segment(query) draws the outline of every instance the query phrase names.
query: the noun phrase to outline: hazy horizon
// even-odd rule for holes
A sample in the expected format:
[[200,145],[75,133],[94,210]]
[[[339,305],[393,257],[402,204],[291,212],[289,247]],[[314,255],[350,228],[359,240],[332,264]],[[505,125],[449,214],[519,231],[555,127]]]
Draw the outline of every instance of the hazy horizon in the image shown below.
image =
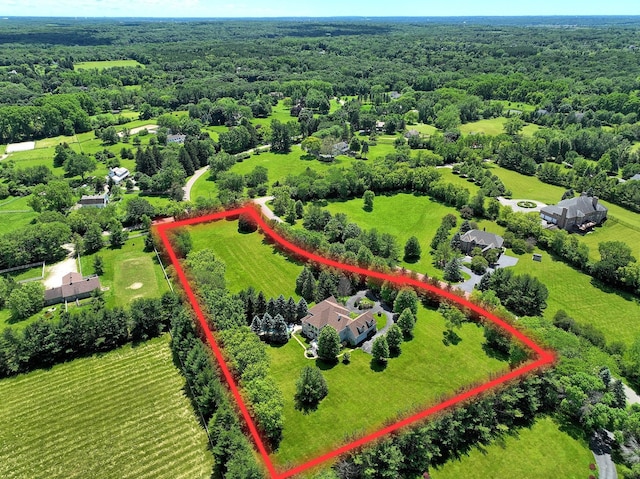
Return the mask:
[[0,8],[0,17],[133,18],[305,18],[367,17],[533,17],[561,16],[574,17],[597,16],[640,16],[640,4],[635,0],[621,0],[607,3],[578,0],[540,0],[536,2],[518,3],[511,0],[494,0],[487,2],[467,0],[431,5],[425,3],[417,4],[412,0],[399,0],[392,4],[367,0],[354,0],[347,2],[340,0],[326,0],[322,2],[293,2],[289,0],[273,0],[267,3],[261,0],[214,2],[207,0],[184,0],[179,5],[173,0],[138,0],[134,2],[125,2],[121,0],[6,0]]

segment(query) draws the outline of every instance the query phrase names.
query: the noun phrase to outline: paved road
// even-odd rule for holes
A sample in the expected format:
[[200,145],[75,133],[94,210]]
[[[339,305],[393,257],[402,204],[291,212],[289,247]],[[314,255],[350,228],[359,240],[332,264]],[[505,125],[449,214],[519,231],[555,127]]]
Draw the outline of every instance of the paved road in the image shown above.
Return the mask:
[[590,448],[594,456],[596,464],[598,468],[598,475],[599,479],[617,479],[618,477],[616,469],[611,457],[611,441],[613,441],[613,433],[606,431],[600,434],[594,433],[590,441]]
[[635,391],[625,384],[623,382],[623,386],[625,393],[625,394],[627,401],[630,405],[633,404],[640,404],[640,397]]
[[280,217],[275,215],[273,211],[265,204],[275,198],[272,196],[266,196],[262,197],[253,199],[253,202],[260,206],[263,215],[268,219],[272,219],[278,222],[282,223],[284,221]]
[[190,201],[191,197],[191,190],[198,179],[208,171],[209,167],[208,165],[195,171],[194,175],[187,181],[187,183],[183,189],[184,193],[183,200],[186,201]]
[[[183,200],[186,201],[191,201],[191,190],[196,181],[209,169],[208,165],[197,170],[194,174],[187,182],[187,183],[183,189],[184,193]],[[244,152],[238,153],[239,154],[253,154],[256,150],[261,151],[265,151],[269,149],[271,145],[267,144],[262,146],[250,149]]]

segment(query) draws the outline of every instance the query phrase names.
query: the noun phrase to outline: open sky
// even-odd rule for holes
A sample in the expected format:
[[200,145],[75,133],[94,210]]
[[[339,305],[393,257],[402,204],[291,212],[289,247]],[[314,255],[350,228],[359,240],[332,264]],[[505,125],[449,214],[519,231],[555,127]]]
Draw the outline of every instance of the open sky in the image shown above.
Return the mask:
[[0,16],[25,16],[108,17],[315,17],[342,16],[475,16],[566,15],[640,15],[640,2],[636,0],[612,0],[605,2],[593,0],[487,0],[483,1],[471,0],[435,1],[399,0],[392,1],[372,0],[227,0],[1,0],[0,5]]

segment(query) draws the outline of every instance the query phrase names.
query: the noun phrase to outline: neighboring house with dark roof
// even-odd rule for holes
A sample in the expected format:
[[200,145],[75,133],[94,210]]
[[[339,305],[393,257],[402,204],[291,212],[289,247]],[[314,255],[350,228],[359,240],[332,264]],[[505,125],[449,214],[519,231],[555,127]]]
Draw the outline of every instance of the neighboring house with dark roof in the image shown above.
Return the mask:
[[608,209],[600,203],[597,196],[589,196],[584,193],[580,196],[560,201],[557,205],[549,205],[542,208],[540,212],[541,218],[548,223],[556,225],[560,228],[569,231],[575,230],[584,231],[594,226],[602,223],[606,220]]
[[484,252],[493,249],[501,249],[504,241],[503,238],[495,234],[473,229],[460,236],[461,248],[465,253],[469,254],[474,248],[479,247]]
[[108,175],[108,178],[112,179],[116,185],[131,175],[128,169],[123,167],[117,167],[115,168],[110,168]]
[[78,203],[79,207],[92,207],[103,208],[107,206],[108,202],[108,194],[106,193],[102,195],[83,195]]
[[389,94],[390,99],[395,100],[399,99],[402,95],[402,94],[396,91],[391,91]]
[[101,287],[98,276],[83,277],[80,273],[72,272],[62,277],[62,285],[58,287],[52,288],[45,291],[44,298],[45,305],[50,305],[65,302],[73,301],[90,297],[93,291]]
[[352,319],[349,314],[349,310],[338,304],[335,298],[331,296],[313,307],[309,310],[307,315],[302,320],[302,331],[309,339],[317,339],[322,329],[327,326],[331,327],[337,331],[341,342],[345,342],[354,346],[359,344],[377,331],[375,318],[373,317],[373,313],[369,310]]
[[184,144],[186,137],[186,135],[182,134],[172,134],[167,136],[167,144],[173,143],[180,144]]

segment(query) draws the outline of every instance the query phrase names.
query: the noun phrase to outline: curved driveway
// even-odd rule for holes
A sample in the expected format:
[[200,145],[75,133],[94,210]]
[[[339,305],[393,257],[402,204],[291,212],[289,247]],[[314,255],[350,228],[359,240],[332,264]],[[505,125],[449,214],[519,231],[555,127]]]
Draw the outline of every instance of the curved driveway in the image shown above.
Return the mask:
[[[374,340],[383,335],[389,330],[394,323],[393,318],[393,313],[383,308],[380,301],[375,301],[373,306],[370,310],[373,314],[380,313],[384,314],[387,318],[385,326],[376,332],[376,333],[373,337],[362,344],[361,349],[365,352],[370,354]],[[365,312],[355,306],[355,302],[360,299],[366,297],[368,290],[363,290],[350,297],[346,304],[346,308],[353,312],[361,313]]]

